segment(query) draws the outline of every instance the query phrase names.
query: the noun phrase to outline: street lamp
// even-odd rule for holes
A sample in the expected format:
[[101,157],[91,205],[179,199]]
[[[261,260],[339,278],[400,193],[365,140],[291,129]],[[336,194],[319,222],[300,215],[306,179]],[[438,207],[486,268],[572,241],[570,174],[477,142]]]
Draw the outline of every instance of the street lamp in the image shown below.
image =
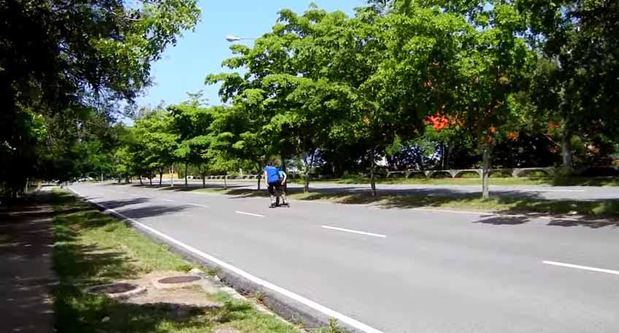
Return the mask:
[[231,43],[236,42],[243,40],[254,40],[257,38],[253,38],[239,37],[235,35],[228,35],[225,37],[226,41],[227,41]]

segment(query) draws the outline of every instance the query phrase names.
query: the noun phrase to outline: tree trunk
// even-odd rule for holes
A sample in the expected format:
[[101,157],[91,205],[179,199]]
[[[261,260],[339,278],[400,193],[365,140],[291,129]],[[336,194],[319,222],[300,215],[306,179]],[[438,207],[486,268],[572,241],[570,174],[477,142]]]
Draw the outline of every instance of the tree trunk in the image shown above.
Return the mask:
[[452,154],[453,150],[453,144],[449,143],[448,145],[446,157],[445,165],[447,169],[451,168],[450,158]]
[[139,177],[140,185],[143,186],[143,184],[144,186],[143,181],[141,174]]
[[309,188],[310,176],[309,172],[306,171],[304,177],[304,193],[305,193],[309,192]]
[[310,156],[309,164],[308,162],[306,165],[304,179],[304,193],[310,192],[309,191],[309,187],[310,179],[311,169],[313,165],[315,155],[315,151],[313,151]]
[[492,149],[490,145],[486,145],[483,149],[482,173],[482,198],[487,199],[490,197],[489,192],[489,174],[491,163],[491,153],[492,155],[491,149]]
[[371,162],[370,169],[370,182],[372,194],[373,197],[376,197],[377,193],[376,190],[375,177],[375,173],[374,171],[375,165],[373,157],[371,157],[371,159],[370,164]]
[[205,175],[206,174],[201,174],[202,182],[202,187],[205,188],[206,188]]
[[573,165],[571,147],[571,139],[572,135],[569,129],[567,129],[567,125],[564,125],[561,142],[562,158],[562,165],[564,173],[571,173]]
[[152,188],[153,183],[152,185],[152,175],[149,175],[149,183]]
[[159,187],[163,186],[162,185],[162,179],[163,171],[160,170],[159,173]]
[[441,166],[441,170],[445,170],[445,151],[445,146],[444,142],[442,142],[440,143],[441,153],[441,162],[440,160]]
[[185,162],[185,169],[184,171],[185,175],[184,173],[185,187],[189,186],[188,185],[188,174],[187,176],[188,168],[188,162]]
[[257,190],[260,190],[261,188],[261,181],[262,175],[260,172],[257,177]]
[[224,175],[224,190],[227,190],[228,189],[227,182],[227,175]]

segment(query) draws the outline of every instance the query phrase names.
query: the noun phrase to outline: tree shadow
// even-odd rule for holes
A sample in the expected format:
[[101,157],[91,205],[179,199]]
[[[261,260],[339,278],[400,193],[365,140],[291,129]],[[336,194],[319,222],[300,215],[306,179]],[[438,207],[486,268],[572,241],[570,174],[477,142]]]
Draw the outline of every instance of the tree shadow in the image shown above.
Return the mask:
[[120,207],[139,204],[148,202],[151,199],[145,198],[135,198],[131,199],[113,200],[112,200],[100,202],[97,203],[107,208],[114,209],[120,208]]
[[523,216],[501,216],[500,215],[496,216],[486,217],[474,222],[475,223],[489,224],[496,225],[518,225],[526,223],[530,221],[529,217]]
[[[134,187],[157,189],[163,191],[187,192],[199,190],[210,189],[224,189],[224,184],[208,184],[204,187],[200,184],[193,184],[189,184],[186,186],[182,184],[173,186],[166,185],[162,186],[138,185],[131,185]],[[229,184],[227,187],[228,189],[245,188],[248,186],[247,185],[235,184]]]
[[0,327],[0,332],[38,331],[51,329],[52,314],[48,299],[51,287],[56,282],[51,270],[51,253],[53,244],[51,219],[55,214],[41,205],[48,196],[42,196],[42,198],[30,198],[26,200],[13,201],[10,206],[0,211],[0,312],[2,316]]
[[[514,225],[523,224],[540,217],[552,217],[549,226],[584,226],[594,228],[619,226],[619,200],[614,199],[592,200],[582,200],[546,199],[538,192],[525,192],[517,190],[509,190],[491,191],[491,200],[481,200],[479,192],[467,192],[452,188],[442,188],[384,189],[378,188],[378,196],[372,196],[370,189],[357,186],[338,187],[325,188],[311,188],[311,192],[303,194],[303,187],[288,187],[288,194],[291,199],[306,200],[328,200],[336,203],[347,204],[372,204],[377,208],[391,209],[395,208],[406,209],[427,207],[478,210],[482,212],[490,211],[501,217],[487,218],[476,222],[499,225]],[[220,186],[216,186],[220,193],[232,196],[233,199],[269,196],[264,189],[258,190],[242,186],[225,190]],[[519,215],[519,217],[505,217],[505,215]]]
[[[102,214],[91,207],[91,211],[77,214],[60,214],[56,220],[54,231],[54,266],[60,282],[54,289],[55,299],[54,303],[56,318],[55,327],[58,332],[152,332],[201,331],[246,316],[253,308],[235,303],[228,303],[220,307],[198,307],[172,303],[138,304],[117,301],[104,296],[87,293],[86,288],[95,285],[136,278],[140,277],[144,272],[140,264],[121,249],[103,246],[97,243],[87,244],[79,234],[90,228],[99,228],[106,232],[106,223],[118,222],[112,218]],[[153,211],[148,214],[161,214],[162,210],[170,211],[170,207],[146,207]],[[80,207],[86,204],[73,198],[73,205]],[[139,209],[132,209],[133,213],[138,213]]]
[[613,199],[581,201],[577,200],[552,200],[543,198],[537,193],[524,193],[517,191],[503,191],[498,194],[494,194],[490,200],[481,200],[479,193],[465,193],[448,189],[430,189],[396,190],[380,190],[378,195],[374,197],[368,190],[358,191],[356,193],[318,190],[304,195],[301,199],[306,200],[328,200],[344,204],[372,204],[377,208],[391,209],[395,208],[406,209],[427,207],[440,208],[450,208],[485,211],[490,211],[495,214],[491,217],[486,217],[474,222],[498,225],[520,225],[542,217],[551,217],[548,226],[581,226],[593,228],[610,227],[619,227],[619,200]]
[[168,214],[179,212],[191,207],[187,205],[167,206],[163,206],[157,205],[155,206],[151,206],[135,208],[125,209],[121,211],[123,215],[132,218],[144,218],[163,215]]

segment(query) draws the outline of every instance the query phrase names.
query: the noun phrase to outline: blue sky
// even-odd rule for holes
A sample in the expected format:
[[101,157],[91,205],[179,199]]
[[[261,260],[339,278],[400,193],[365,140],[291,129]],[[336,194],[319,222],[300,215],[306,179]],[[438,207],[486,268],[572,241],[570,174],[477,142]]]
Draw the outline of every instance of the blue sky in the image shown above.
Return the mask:
[[[302,12],[307,9],[312,2],[327,10],[341,10],[352,15],[354,8],[364,4],[365,0],[317,0],[313,1],[305,0],[240,0],[218,1],[201,0],[199,4],[202,11],[202,17],[194,32],[185,32],[183,37],[178,40],[177,45],[166,50],[161,60],[153,64],[151,72],[155,84],[148,88],[138,100],[138,105],[154,107],[163,101],[166,105],[180,102],[186,99],[187,93],[202,90],[211,105],[221,103],[217,94],[217,87],[204,85],[204,80],[207,74],[222,72],[221,62],[232,55],[229,49],[229,43],[225,40],[225,36],[231,34],[244,37],[257,37],[270,30],[276,20],[278,11],[284,8],[289,8],[297,12]],[[243,43],[251,44],[251,41],[243,41]]]

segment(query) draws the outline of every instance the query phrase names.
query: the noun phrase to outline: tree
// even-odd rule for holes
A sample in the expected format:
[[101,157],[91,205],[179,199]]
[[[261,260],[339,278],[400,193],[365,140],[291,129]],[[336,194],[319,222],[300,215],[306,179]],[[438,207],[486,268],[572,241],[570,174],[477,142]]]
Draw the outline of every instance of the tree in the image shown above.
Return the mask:
[[162,186],[162,177],[166,167],[172,166],[176,159],[175,152],[178,148],[177,135],[172,132],[172,119],[171,114],[164,110],[159,109],[152,112],[137,120],[134,126],[135,135],[139,146],[143,147],[145,155],[143,160],[139,161],[140,168],[157,171],[159,175],[159,186]]
[[573,166],[571,141],[574,135],[584,136],[595,133],[608,136],[616,140],[618,125],[617,121],[619,94],[616,88],[619,84],[619,28],[617,24],[619,20],[619,5],[616,1],[604,0],[586,0],[582,1],[568,0],[551,2],[534,0],[520,0],[515,2],[521,14],[527,18],[528,27],[527,34],[529,42],[544,58],[540,61],[533,85],[533,98],[540,112],[544,113],[557,120],[561,126],[562,163],[567,172],[571,172]]
[[[158,58],[167,46],[174,44],[181,31],[192,28],[198,19],[199,11],[195,0],[141,1],[130,5],[120,0],[96,0],[78,4],[61,0],[26,1],[22,0],[5,0],[0,7],[0,93],[3,97],[0,102],[0,169],[7,170],[10,165],[29,172],[0,174],[0,185],[15,188],[20,187],[28,176],[36,176],[39,170],[27,167],[39,163],[43,157],[48,158],[54,156],[32,148],[27,135],[38,128],[29,119],[65,121],[64,127],[76,126],[74,113],[92,107],[109,116],[115,108],[114,102],[123,99],[131,101],[141,89],[149,84],[150,63]],[[60,176],[68,170],[45,169],[49,172],[54,170],[55,174],[41,173],[37,175],[49,177]],[[45,123],[48,128],[63,128],[50,123]],[[66,161],[57,161],[56,166],[61,166]],[[63,158],[75,158],[66,154]],[[67,117],[56,117],[65,113]]]
[[[168,108],[172,118],[171,130],[177,137],[177,148],[173,154],[184,163],[185,169],[184,173],[185,183],[187,187],[188,168],[189,164],[200,165],[206,164],[207,160],[207,155],[210,145],[209,128],[213,120],[213,116],[212,111],[208,108],[201,106],[201,94],[192,94],[190,100],[177,106],[172,106]],[[202,176],[204,181],[204,174]]]
[[379,96],[384,96],[383,104],[391,105],[401,114],[415,117],[409,118],[411,122],[432,114],[451,114],[479,143],[483,158],[482,197],[488,198],[488,181],[492,147],[496,144],[497,134],[517,125],[516,100],[512,99],[513,94],[525,89],[525,82],[534,57],[523,39],[519,36],[526,28],[524,21],[513,5],[502,1],[454,2],[430,1],[421,4],[411,3],[403,14],[395,13],[386,16],[386,30],[390,35],[389,51],[393,55],[385,60],[376,79]]

